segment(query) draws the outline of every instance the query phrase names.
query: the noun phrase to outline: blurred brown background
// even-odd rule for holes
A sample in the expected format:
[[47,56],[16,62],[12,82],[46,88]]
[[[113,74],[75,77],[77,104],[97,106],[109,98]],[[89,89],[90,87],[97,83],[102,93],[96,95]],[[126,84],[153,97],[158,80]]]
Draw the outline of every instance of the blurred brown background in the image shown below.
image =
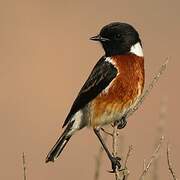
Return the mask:
[[[159,123],[159,116],[161,109],[165,108],[164,128],[166,140],[171,143],[173,162],[178,175],[180,170],[179,111],[179,106],[178,102],[180,97],[179,71],[180,61],[179,53],[180,11],[180,0],[157,0],[147,1],[141,0],[137,1],[129,0],[124,1],[118,0],[111,1],[97,0],[88,1],[80,0],[72,1],[66,0],[47,0],[43,1],[39,0],[0,0],[0,118],[1,122],[0,131],[0,140],[1,144],[0,153],[0,179],[23,179],[22,158],[22,151],[26,154],[28,180],[67,179],[93,179],[94,172],[95,156],[99,148],[99,143],[91,130],[85,129],[75,135],[70,142],[61,157],[54,163],[44,164],[45,157],[51,147],[55,142],[58,136],[62,131],[61,126],[77,93],[94,65],[103,53],[101,46],[88,40],[90,36],[95,35],[103,25],[113,21],[127,22],[135,26],[141,35],[144,46],[146,73],[146,83],[148,83],[164,61],[166,57],[171,57],[167,70],[139,110],[129,120],[128,126],[120,131],[124,139],[123,152],[126,153],[128,147],[131,143],[135,149],[129,161],[130,179],[137,179],[142,171],[143,159],[148,159],[152,154],[155,142],[159,136],[157,130]],[[164,146],[158,170],[160,179],[169,179],[165,153],[166,146]],[[113,175],[108,173],[110,164],[105,155],[101,172],[101,179],[114,179]]]

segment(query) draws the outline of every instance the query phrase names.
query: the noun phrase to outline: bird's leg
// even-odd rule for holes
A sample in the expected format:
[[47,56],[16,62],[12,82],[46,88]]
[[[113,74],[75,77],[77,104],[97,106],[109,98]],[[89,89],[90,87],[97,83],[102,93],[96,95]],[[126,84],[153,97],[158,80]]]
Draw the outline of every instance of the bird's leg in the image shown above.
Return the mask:
[[117,166],[119,170],[121,167],[120,160],[122,159],[118,157],[115,157],[111,154],[103,140],[102,136],[101,138],[100,130],[98,129],[94,129],[94,131],[96,135],[101,143],[107,155],[111,162],[112,165],[112,169],[114,173],[116,169]]
[[127,123],[126,116],[123,116],[121,119],[116,122],[117,128],[120,129],[124,128],[125,127]]

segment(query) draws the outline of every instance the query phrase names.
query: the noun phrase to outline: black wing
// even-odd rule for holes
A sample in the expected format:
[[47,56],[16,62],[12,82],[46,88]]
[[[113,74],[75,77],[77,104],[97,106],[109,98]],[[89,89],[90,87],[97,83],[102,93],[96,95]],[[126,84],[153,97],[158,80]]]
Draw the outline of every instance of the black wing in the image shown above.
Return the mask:
[[63,125],[63,127],[67,125],[68,122],[75,113],[82,108],[98,95],[101,91],[107,87],[111,81],[115,78],[117,74],[117,70],[114,66],[114,65],[107,61],[105,61],[106,57],[104,55],[98,62],[93,69],[90,75],[80,91],[72,106],[70,111]]

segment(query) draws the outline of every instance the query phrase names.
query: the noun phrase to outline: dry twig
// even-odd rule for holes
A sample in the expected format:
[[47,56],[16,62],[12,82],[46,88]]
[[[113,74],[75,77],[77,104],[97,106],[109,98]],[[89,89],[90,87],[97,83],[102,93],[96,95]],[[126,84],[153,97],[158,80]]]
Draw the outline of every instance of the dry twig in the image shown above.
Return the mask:
[[102,131],[108,135],[110,135],[112,137],[114,135],[103,128],[101,128]]
[[[163,136],[165,134],[164,130],[165,132],[165,122],[167,110],[167,98],[163,97],[165,98],[162,98],[160,108],[159,116],[159,120],[157,128],[157,135],[156,135],[157,137],[155,139],[155,145],[154,143],[155,149],[156,147],[159,142],[159,137]],[[155,159],[155,160],[153,164],[152,174],[152,178],[153,180],[157,180],[160,178],[158,177],[159,171],[159,158]]]
[[[118,136],[117,127],[118,126],[114,125],[113,132],[113,141],[112,145],[113,149],[113,156],[116,157],[117,157],[117,138]],[[116,180],[120,180],[121,179],[120,172],[116,166],[115,175]]]
[[129,175],[129,171],[127,167],[128,160],[131,154],[133,149],[132,145],[130,146],[129,147],[125,160],[123,174],[123,180],[127,180],[127,179]]
[[140,180],[144,180],[144,178],[149,170],[153,162],[158,155],[164,141],[164,137],[162,136],[158,145],[157,146],[157,147],[154,152],[149,161],[146,166],[145,164],[145,160],[144,163],[144,169],[139,179]]
[[[127,168],[127,163],[132,151],[132,146],[133,145],[129,146],[129,149],[125,159],[124,168],[123,170],[118,170],[118,168],[116,168],[115,172],[115,176],[116,180],[127,180],[127,178],[129,174],[129,172]],[[114,126],[113,131],[113,156],[116,157],[118,156],[117,151],[117,139],[118,137],[117,126]]]
[[22,155],[23,169],[23,180],[27,180],[26,171],[26,164],[24,151]]
[[167,148],[167,161],[169,170],[173,178],[173,180],[178,180],[173,169],[171,160],[170,155],[170,148],[168,143]]
[[130,156],[132,152],[133,148],[133,147],[134,146],[130,145],[127,153],[124,165],[125,168],[127,168],[127,163]]

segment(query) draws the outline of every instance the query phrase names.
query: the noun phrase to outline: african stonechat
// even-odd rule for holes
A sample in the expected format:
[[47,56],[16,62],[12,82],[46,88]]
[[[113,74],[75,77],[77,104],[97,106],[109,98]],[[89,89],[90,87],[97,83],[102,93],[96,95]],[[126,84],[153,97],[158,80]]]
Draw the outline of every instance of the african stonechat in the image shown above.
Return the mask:
[[90,38],[91,40],[100,42],[106,54],[102,56],[93,69],[74,102],[66,119],[63,125],[64,131],[55,144],[49,153],[46,158],[46,162],[52,161],[56,160],[74,133],[79,130],[85,127],[92,127],[95,133],[100,141],[112,164],[113,171],[117,168],[121,167],[119,158],[112,155],[104,143],[100,133],[102,126],[113,123],[120,122],[117,128],[123,128],[126,124],[126,119],[125,115],[128,110],[134,106],[138,98],[142,93],[144,85],[144,60],[141,40],[137,31],[130,25],[126,23],[114,22],[103,27],[98,35]]

